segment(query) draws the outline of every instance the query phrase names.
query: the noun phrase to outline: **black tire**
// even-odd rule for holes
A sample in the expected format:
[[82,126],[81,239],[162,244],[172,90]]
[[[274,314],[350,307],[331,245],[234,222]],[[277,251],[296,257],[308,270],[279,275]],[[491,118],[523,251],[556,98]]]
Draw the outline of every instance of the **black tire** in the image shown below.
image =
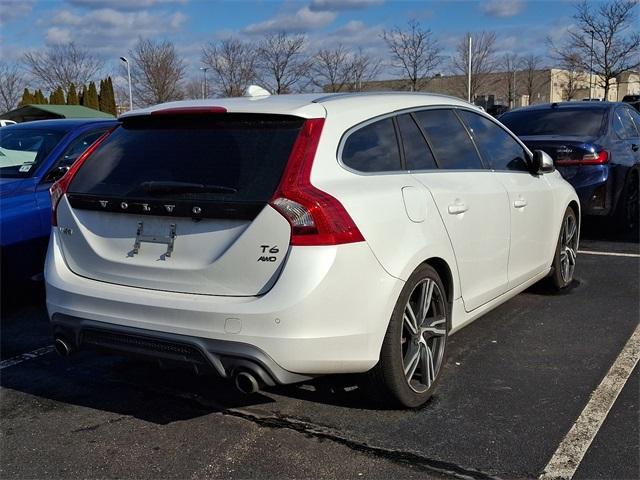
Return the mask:
[[[550,284],[554,291],[559,292],[569,286],[573,280],[573,275],[575,268],[575,260],[577,255],[578,227],[577,217],[574,211],[571,207],[567,207],[563,219],[561,226],[558,240],[552,266],[552,271],[550,277]],[[567,254],[566,247],[570,248],[573,244],[573,266],[568,276],[565,268],[564,259]],[[566,229],[569,221],[575,226],[574,237],[567,239],[567,234]],[[567,246],[567,241],[571,244]]]
[[640,225],[640,181],[638,172],[634,170],[629,172],[622,192],[619,201],[617,212],[617,222],[621,230],[625,232],[632,232],[637,233]]
[[[424,404],[432,395],[440,378],[440,374],[445,358],[447,336],[450,329],[450,307],[448,303],[444,286],[436,270],[429,265],[423,264],[414,271],[403,288],[395,307],[384,339],[378,364],[369,373],[369,386],[376,397],[384,403],[407,408],[415,408]],[[433,282],[432,302],[427,311],[429,315],[423,325],[432,330],[434,334],[426,331],[410,339],[404,317],[408,302],[413,301],[420,296],[423,287],[429,289],[429,282]],[[423,338],[428,349],[438,353],[431,354],[431,371],[435,372],[432,380],[424,381],[424,374],[411,374],[421,378],[410,385],[412,379],[406,380],[404,363],[410,355],[407,349],[411,348],[414,354],[420,358],[416,361],[422,365],[421,369],[424,373],[423,353],[428,356],[425,348],[419,343]],[[419,371],[417,363],[414,372]],[[440,332],[436,336],[435,331]]]

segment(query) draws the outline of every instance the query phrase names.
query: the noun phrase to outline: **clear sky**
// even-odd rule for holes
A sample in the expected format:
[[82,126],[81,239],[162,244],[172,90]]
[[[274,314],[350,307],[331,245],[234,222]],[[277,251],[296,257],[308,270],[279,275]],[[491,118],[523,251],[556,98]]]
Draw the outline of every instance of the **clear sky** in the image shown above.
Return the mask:
[[[572,22],[573,3],[567,1],[521,0],[448,1],[353,0],[26,0],[0,0],[0,57],[6,61],[15,61],[26,51],[69,41],[88,47],[105,59],[105,70],[115,71],[118,57],[126,54],[139,36],[173,41],[195,75],[198,71],[200,50],[207,41],[231,35],[257,40],[264,33],[277,31],[302,32],[309,35],[309,48],[328,47],[341,43],[387,58],[386,48],[379,35],[386,29],[405,25],[409,19],[416,19],[426,28],[431,29],[443,48],[445,54],[449,54],[467,31],[494,31],[498,34],[498,52],[534,53],[547,57],[546,36],[561,37]],[[444,65],[442,74],[448,71]]]

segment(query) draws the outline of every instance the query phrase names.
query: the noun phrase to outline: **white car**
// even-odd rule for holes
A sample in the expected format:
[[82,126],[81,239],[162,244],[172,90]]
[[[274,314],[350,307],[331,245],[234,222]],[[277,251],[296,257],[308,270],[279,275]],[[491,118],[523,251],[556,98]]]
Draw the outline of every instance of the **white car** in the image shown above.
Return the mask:
[[54,225],[45,270],[48,308],[58,351],[65,355],[79,349],[95,348],[145,355],[169,363],[180,362],[233,379],[240,390],[250,393],[264,386],[292,383],[327,374],[366,372],[382,397],[411,408],[422,404],[431,395],[442,366],[447,336],[547,276],[558,290],[572,283],[579,233],[580,204],[572,187],[554,170],[552,160],[540,150],[532,153],[495,119],[463,101],[439,95],[408,93],[369,94],[268,96],[168,103],[123,115],[122,124],[91,147],[51,189]]
[[0,119],[0,127],[2,127],[16,124],[16,122],[11,120]]

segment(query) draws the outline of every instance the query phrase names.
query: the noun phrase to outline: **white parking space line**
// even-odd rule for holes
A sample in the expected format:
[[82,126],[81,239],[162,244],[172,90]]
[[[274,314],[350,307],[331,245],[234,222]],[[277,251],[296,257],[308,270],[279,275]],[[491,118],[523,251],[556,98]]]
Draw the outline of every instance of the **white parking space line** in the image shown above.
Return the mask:
[[640,359],[640,325],[638,325],[630,338],[601,382],[591,396],[589,401],[578,418],[557,449],[545,468],[540,478],[544,480],[555,479],[571,479],[578,468],[584,456],[632,372]]
[[632,253],[605,252],[585,250],[578,250],[578,253],[582,254],[593,255],[613,256],[626,257],[633,257],[640,258],[640,254]]
[[29,360],[45,355],[54,351],[54,345],[50,345],[45,347],[7,359],[0,362],[0,370],[9,367],[19,364],[25,361]]

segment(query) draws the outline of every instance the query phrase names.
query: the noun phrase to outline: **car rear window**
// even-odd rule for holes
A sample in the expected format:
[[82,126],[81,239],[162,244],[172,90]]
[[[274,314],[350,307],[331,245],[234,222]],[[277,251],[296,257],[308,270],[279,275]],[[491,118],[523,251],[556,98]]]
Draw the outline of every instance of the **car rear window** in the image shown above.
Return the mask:
[[[87,160],[74,178],[69,189],[70,193],[122,198],[224,201],[233,202],[267,202],[276,189],[293,146],[304,120],[297,117],[276,115],[221,114],[214,116],[193,115],[189,116],[156,116],[134,117],[127,120],[109,136]],[[187,188],[191,185],[204,188]],[[160,187],[152,189],[148,186]]]
[[514,111],[504,114],[498,119],[514,133],[519,136],[551,135],[568,136],[599,136],[602,130],[606,109],[602,108],[552,108],[545,110]]

